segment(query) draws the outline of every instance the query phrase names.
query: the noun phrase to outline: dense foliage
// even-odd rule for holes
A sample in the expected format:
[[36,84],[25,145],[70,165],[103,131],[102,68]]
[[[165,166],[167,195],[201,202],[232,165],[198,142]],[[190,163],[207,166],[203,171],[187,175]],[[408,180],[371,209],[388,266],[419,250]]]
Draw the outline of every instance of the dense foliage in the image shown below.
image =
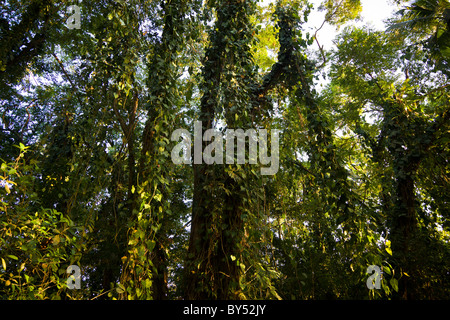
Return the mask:
[[[359,0],[324,1],[316,8],[307,0],[278,0],[266,6],[255,0],[111,0],[95,1],[9,0],[0,4],[0,299],[441,299],[450,297],[450,86],[450,3],[445,0],[395,1],[400,8],[384,31],[352,26],[363,10]],[[183,128],[194,134],[194,122],[200,119],[203,132],[209,128],[225,135],[226,129],[279,129],[279,171],[273,175],[261,175],[260,164],[240,164],[235,154],[234,164],[174,163],[170,154],[178,142],[171,139],[174,129]],[[315,36],[303,28],[312,10],[325,11],[325,21],[339,29],[334,49],[326,52]],[[67,285],[69,265],[81,267],[81,289],[70,290]],[[378,266],[382,271],[380,288],[367,288],[368,266]],[[80,8],[80,29],[67,24],[77,13],[68,7],[75,4]],[[202,150],[211,143],[200,139]]]

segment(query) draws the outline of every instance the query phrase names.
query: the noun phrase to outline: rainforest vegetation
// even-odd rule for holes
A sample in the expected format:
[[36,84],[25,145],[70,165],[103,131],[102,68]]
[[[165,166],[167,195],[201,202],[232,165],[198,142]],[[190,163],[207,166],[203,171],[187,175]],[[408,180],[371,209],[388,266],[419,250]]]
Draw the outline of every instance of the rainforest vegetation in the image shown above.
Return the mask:
[[[4,0],[0,7],[0,299],[273,299],[296,300],[321,299],[439,299],[450,298],[450,2],[445,0],[390,1],[396,8],[382,30],[356,23],[364,9],[360,0],[311,1],[201,0]],[[262,175],[258,163],[174,163],[170,154],[179,141],[172,139],[173,130],[183,128],[194,134],[194,122],[201,121],[202,130],[215,129],[223,134],[229,128],[279,130],[279,170],[274,175]],[[323,24],[333,26],[337,32],[331,50],[320,44],[320,25],[312,32],[305,28],[312,11],[325,12]],[[68,287],[68,266],[80,266],[80,288]],[[369,285],[372,274],[379,285]]]

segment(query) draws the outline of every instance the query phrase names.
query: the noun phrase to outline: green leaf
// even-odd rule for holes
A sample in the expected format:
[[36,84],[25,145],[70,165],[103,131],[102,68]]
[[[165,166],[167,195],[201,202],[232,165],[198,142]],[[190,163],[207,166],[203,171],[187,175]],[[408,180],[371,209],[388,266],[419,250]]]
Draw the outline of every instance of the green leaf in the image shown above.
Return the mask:
[[392,255],[392,251],[391,248],[386,247],[386,249],[385,249],[389,255]]
[[2,258],[1,257],[3,269],[6,271],[6,263],[4,259]]
[[144,282],[144,287],[148,289],[151,289],[152,285],[152,281],[149,279],[145,279]]
[[153,240],[150,240],[146,242],[147,250],[151,252],[154,248],[156,244],[157,243]]
[[389,255],[392,255],[391,245],[391,241],[389,240],[387,240],[385,244],[386,245],[385,249]]
[[60,242],[60,237],[59,235],[55,235],[57,236],[53,237],[52,242],[53,240],[53,245],[58,245]]
[[154,197],[154,199],[158,201],[159,202],[161,202],[162,196],[162,194],[156,194]]
[[14,255],[8,255],[6,256],[12,259],[17,260],[18,260],[18,257]]
[[389,275],[392,275],[391,269],[388,267],[383,267],[383,272],[385,272]]
[[392,287],[394,290],[394,291],[398,292],[398,281],[394,278],[393,277],[390,281],[390,283]]
[[119,283],[117,288],[116,289],[117,293],[118,293],[120,294],[125,292],[126,290],[124,286],[122,286],[124,285]]

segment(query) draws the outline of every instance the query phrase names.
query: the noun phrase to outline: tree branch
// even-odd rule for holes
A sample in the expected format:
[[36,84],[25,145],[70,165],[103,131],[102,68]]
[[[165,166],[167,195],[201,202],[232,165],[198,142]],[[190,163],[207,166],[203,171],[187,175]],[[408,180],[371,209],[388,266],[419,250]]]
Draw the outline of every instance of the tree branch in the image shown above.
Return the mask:
[[117,98],[115,98],[113,104],[113,109],[116,116],[118,120],[124,134],[127,138],[128,140],[128,136],[129,130],[128,125],[127,125],[122,117],[118,111],[117,106]]
[[[60,59],[56,56],[56,54],[52,52],[52,55],[58,63],[59,64],[62,71],[67,79],[71,85],[73,90],[76,91],[76,88],[69,75],[65,69],[63,64]],[[83,105],[83,104],[79,96],[80,95],[75,94],[79,103],[80,103],[80,106]]]

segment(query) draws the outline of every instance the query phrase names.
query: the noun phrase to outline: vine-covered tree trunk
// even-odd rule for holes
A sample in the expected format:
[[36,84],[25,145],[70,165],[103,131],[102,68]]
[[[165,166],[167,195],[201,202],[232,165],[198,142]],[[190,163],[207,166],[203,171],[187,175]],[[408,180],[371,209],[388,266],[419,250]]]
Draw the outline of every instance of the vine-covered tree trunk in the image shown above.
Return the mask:
[[[202,157],[198,159],[193,158],[194,184],[191,227],[188,254],[185,265],[185,295],[187,299],[206,299],[212,297],[212,285],[214,277],[211,267],[214,244],[213,216],[212,193],[209,187],[213,178],[213,172],[211,167],[204,163]],[[202,138],[202,134],[207,130],[212,128],[218,101],[218,89],[220,85],[220,80],[222,69],[223,49],[221,42],[220,35],[213,32],[210,46],[206,51],[204,68],[202,73],[203,81],[201,104],[199,118],[202,130],[200,139],[194,141],[194,146],[200,147],[201,154],[207,144]]]
[[[243,232],[241,192],[237,183],[228,176],[225,165],[197,163],[194,154],[194,188],[191,231],[186,268],[186,297],[190,299],[203,299],[210,298],[225,299],[238,298],[240,271],[235,258],[240,256],[240,244]],[[202,133],[211,128],[223,110],[227,119],[226,124],[231,130],[237,122],[229,120],[236,115],[242,117],[244,110],[248,107],[243,103],[251,93],[244,83],[244,78],[248,79],[246,67],[250,61],[249,53],[251,36],[251,29],[248,18],[254,5],[253,1],[220,1],[216,4],[217,20],[214,28],[210,34],[210,45],[206,52],[203,69],[203,81],[201,87],[202,95],[199,119],[202,124]],[[197,145],[201,144],[203,150],[208,144],[202,141],[196,141]],[[232,80],[239,84],[233,87]]]
[[[160,1],[163,29],[160,42],[156,45],[148,65],[149,72],[147,83],[149,90],[146,103],[147,116],[141,140],[142,146],[135,176],[130,166],[129,188],[130,207],[135,225],[131,231],[130,241],[134,244],[139,243],[141,249],[132,253],[128,259],[131,269],[123,279],[133,285],[139,299],[166,299],[168,290],[167,283],[168,274],[166,257],[167,233],[164,225],[168,223],[166,211],[170,210],[169,197],[170,193],[169,188],[170,170],[171,166],[166,164],[171,162],[168,143],[175,115],[176,88],[178,75],[177,56],[184,38],[180,36],[184,31],[184,18],[187,2],[173,0]],[[131,153],[128,161],[131,167],[135,161]]]

